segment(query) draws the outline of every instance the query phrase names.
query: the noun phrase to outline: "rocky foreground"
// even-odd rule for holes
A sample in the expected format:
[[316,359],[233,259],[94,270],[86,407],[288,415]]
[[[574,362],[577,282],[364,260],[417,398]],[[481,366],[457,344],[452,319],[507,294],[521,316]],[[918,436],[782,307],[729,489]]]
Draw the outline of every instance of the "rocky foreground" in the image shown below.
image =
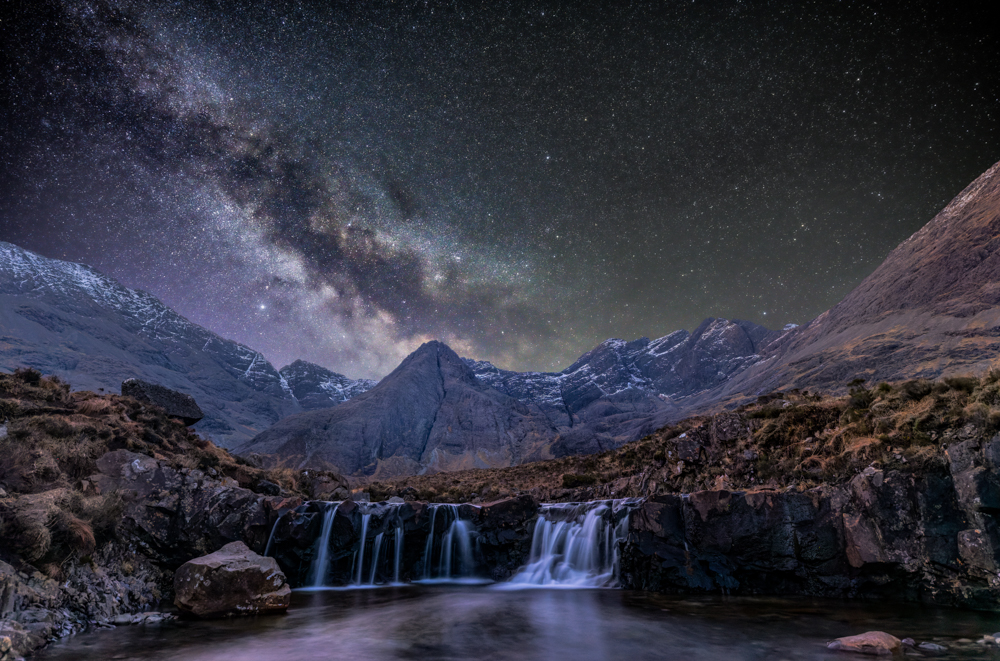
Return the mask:
[[172,607],[174,573],[182,564],[238,540],[262,552],[270,531],[280,514],[300,505],[307,498],[345,497],[346,485],[336,474],[262,470],[234,457],[195,434],[161,408],[132,398],[83,392],[70,393],[67,385],[25,369],[11,375],[0,374],[0,641],[8,639],[12,645],[0,659],[16,658],[50,640],[93,626],[149,619],[138,614]]
[[[429,576],[427,547],[434,548],[459,520],[474,543],[474,574],[507,580],[528,562],[541,503],[634,498],[614,511],[613,525],[626,521],[617,550],[618,580],[621,587],[683,593],[788,594],[919,601],[990,610],[1000,605],[1000,532],[995,521],[1000,505],[1000,376],[853,386],[849,396],[831,399],[800,392],[775,393],[732,412],[690,419],[614,451],[495,470],[466,471],[355,485],[353,491],[336,473],[261,469],[203,440],[160,407],[129,397],[70,392],[64,384],[25,369],[0,381],[0,487],[0,641],[10,641],[4,661],[85,627],[160,618],[175,600],[175,574],[183,564],[239,542],[248,554],[269,552],[292,587],[310,584],[318,553],[329,554],[324,583],[412,580]],[[359,576],[354,564],[362,539],[369,550],[386,547],[381,564]],[[406,540],[389,565],[389,538]],[[327,546],[317,543],[327,522]],[[362,503],[364,496],[393,503]]]

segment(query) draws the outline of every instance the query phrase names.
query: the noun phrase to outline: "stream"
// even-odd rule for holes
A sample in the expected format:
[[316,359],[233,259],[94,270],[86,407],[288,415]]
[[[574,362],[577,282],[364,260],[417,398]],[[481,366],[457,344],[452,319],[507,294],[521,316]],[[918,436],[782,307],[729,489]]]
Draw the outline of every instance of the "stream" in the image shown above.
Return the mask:
[[319,659],[404,659],[503,661],[579,661],[617,659],[640,661],[648,659],[767,661],[872,658],[827,651],[825,643],[835,637],[876,630],[944,645],[950,649],[934,659],[991,659],[1000,657],[1000,648],[968,643],[1000,629],[999,615],[917,606],[806,599],[734,597],[678,597],[611,589],[547,589],[503,590],[497,586],[409,585],[393,587],[295,591],[288,615],[209,621],[181,620],[89,632],[54,643],[33,657],[39,661],[102,660],[214,661],[248,659],[299,661]]

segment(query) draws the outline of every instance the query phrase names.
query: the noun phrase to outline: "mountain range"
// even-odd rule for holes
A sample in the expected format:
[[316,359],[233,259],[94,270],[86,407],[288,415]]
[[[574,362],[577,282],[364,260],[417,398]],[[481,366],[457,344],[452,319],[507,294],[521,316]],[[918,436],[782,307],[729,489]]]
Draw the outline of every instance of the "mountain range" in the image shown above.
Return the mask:
[[381,477],[460,468],[505,466],[539,459],[606,450],[641,437],[683,417],[736,405],[765,393],[796,388],[840,393],[856,377],[871,382],[983,372],[1000,363],[1000,162],[974,181],[928,224],[894,250],[880,267],[837,305],[805,325],[774,331],[746,321],[709,318],[692,332],[677,331],[655,340],[606,340],[561,372],[512,372],[482,361],[460,357],[440,341],[424,344],[381,381],[356,380],[300,360],[277,371],[261,354],[184,319],[147,293],[126,288],[86,266],[41,257],[10,244],[0,243],[0,367],[28,366],[66,378],[77,388],[116,389],[125,378],[141,377],[193,395],[207,415],[196,428],[235,451],[264,453],[290,465],[332,467],[348,474]]
[[76,389],[118,391],[123,381],[132,377],[149,380],[192,395],[205,412],[205,418],[195,427],[227,448],[246,441],[284,417],[305,410],[334,405],[374,385],[370,380],[353,380],[319,366],[298,361],[278,371],[258,351],[221,337],[181,316],[148,293],[127,288],[87,266],[43,257],[9,243],[0,242],[0,368],[30,367],[65,379]]

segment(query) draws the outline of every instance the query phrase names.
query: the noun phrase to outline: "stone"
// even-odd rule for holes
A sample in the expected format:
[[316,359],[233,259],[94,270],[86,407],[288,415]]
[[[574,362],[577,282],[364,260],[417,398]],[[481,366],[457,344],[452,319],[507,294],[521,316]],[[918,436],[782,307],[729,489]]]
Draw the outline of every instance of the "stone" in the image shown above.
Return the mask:
[[174,577],[175,605],[184,612],[201,618],[220,617],[230,615],[252,615],[287,611],[290,602],[291,590],[284,575],[273,558],[260,556],[252,551],[242,542],[231,542],[214,553],[187,562],[178,569]]
[[885,656],[892,655],[900,649],[901,641],[896,637],[882,631],[871,631],[859,635],[842,637],[828,643],[827,648],[831,650],[877,656]]
[[281,492],[281,488],[276,484],[267,480],[260,480],[257,485],[257,491],[265,495],[272,496],[279,496]]
[[189,395],[154,383],[133,378],[123,382],[121,388],[122,395],[132,397],[140,401],[159,406],[164,409],[169,416],[179,418],[188,426],[195,424],[203,418],[204,414],[193,398]]
[[947,651],[947,647],[935,643],[929,642],[922,642],[917,648],[922,651],[936,653]]

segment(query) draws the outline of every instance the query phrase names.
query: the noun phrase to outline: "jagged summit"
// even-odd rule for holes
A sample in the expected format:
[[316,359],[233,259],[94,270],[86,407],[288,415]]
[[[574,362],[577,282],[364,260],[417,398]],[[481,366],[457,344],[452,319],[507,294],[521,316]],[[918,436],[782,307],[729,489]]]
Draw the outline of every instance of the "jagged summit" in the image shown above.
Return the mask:
[[293,397],[304,410],[313,410],[337,405],[371,389],[378,382],[370,379],[353,379],[318,365],[299,359],[279,370],[279,374],[284,378]]
[[349,474],[391,475],[463,468],[504,466],[549,456],[546,447],[556,433],[543,413],[480,382],[466,363],[445,344],[435,341],[423,344],[372,389],[336,407],[301,413],[286,418],[237,450],[273,454],[299,466],[332,465]]
[[445,343],[434,341],[423,344],[375,387],[336,408],[299,414],[287,418],[237,450],[277,455],[296,465],[335,466],[346,473],[384,476],[480,466],[506,466],[532,459],[601,451],[641,437],[676,418],[680,409],[673,401],[717,383],[739,368],[759,360],[756,350],[781,334],[748,322],[708,319],[693,333],[680,331],[654,341],[644,338],[628,342],[614,339],[603,342],[560,373],[516,372],[499,369],[490,362],[458,357]]

